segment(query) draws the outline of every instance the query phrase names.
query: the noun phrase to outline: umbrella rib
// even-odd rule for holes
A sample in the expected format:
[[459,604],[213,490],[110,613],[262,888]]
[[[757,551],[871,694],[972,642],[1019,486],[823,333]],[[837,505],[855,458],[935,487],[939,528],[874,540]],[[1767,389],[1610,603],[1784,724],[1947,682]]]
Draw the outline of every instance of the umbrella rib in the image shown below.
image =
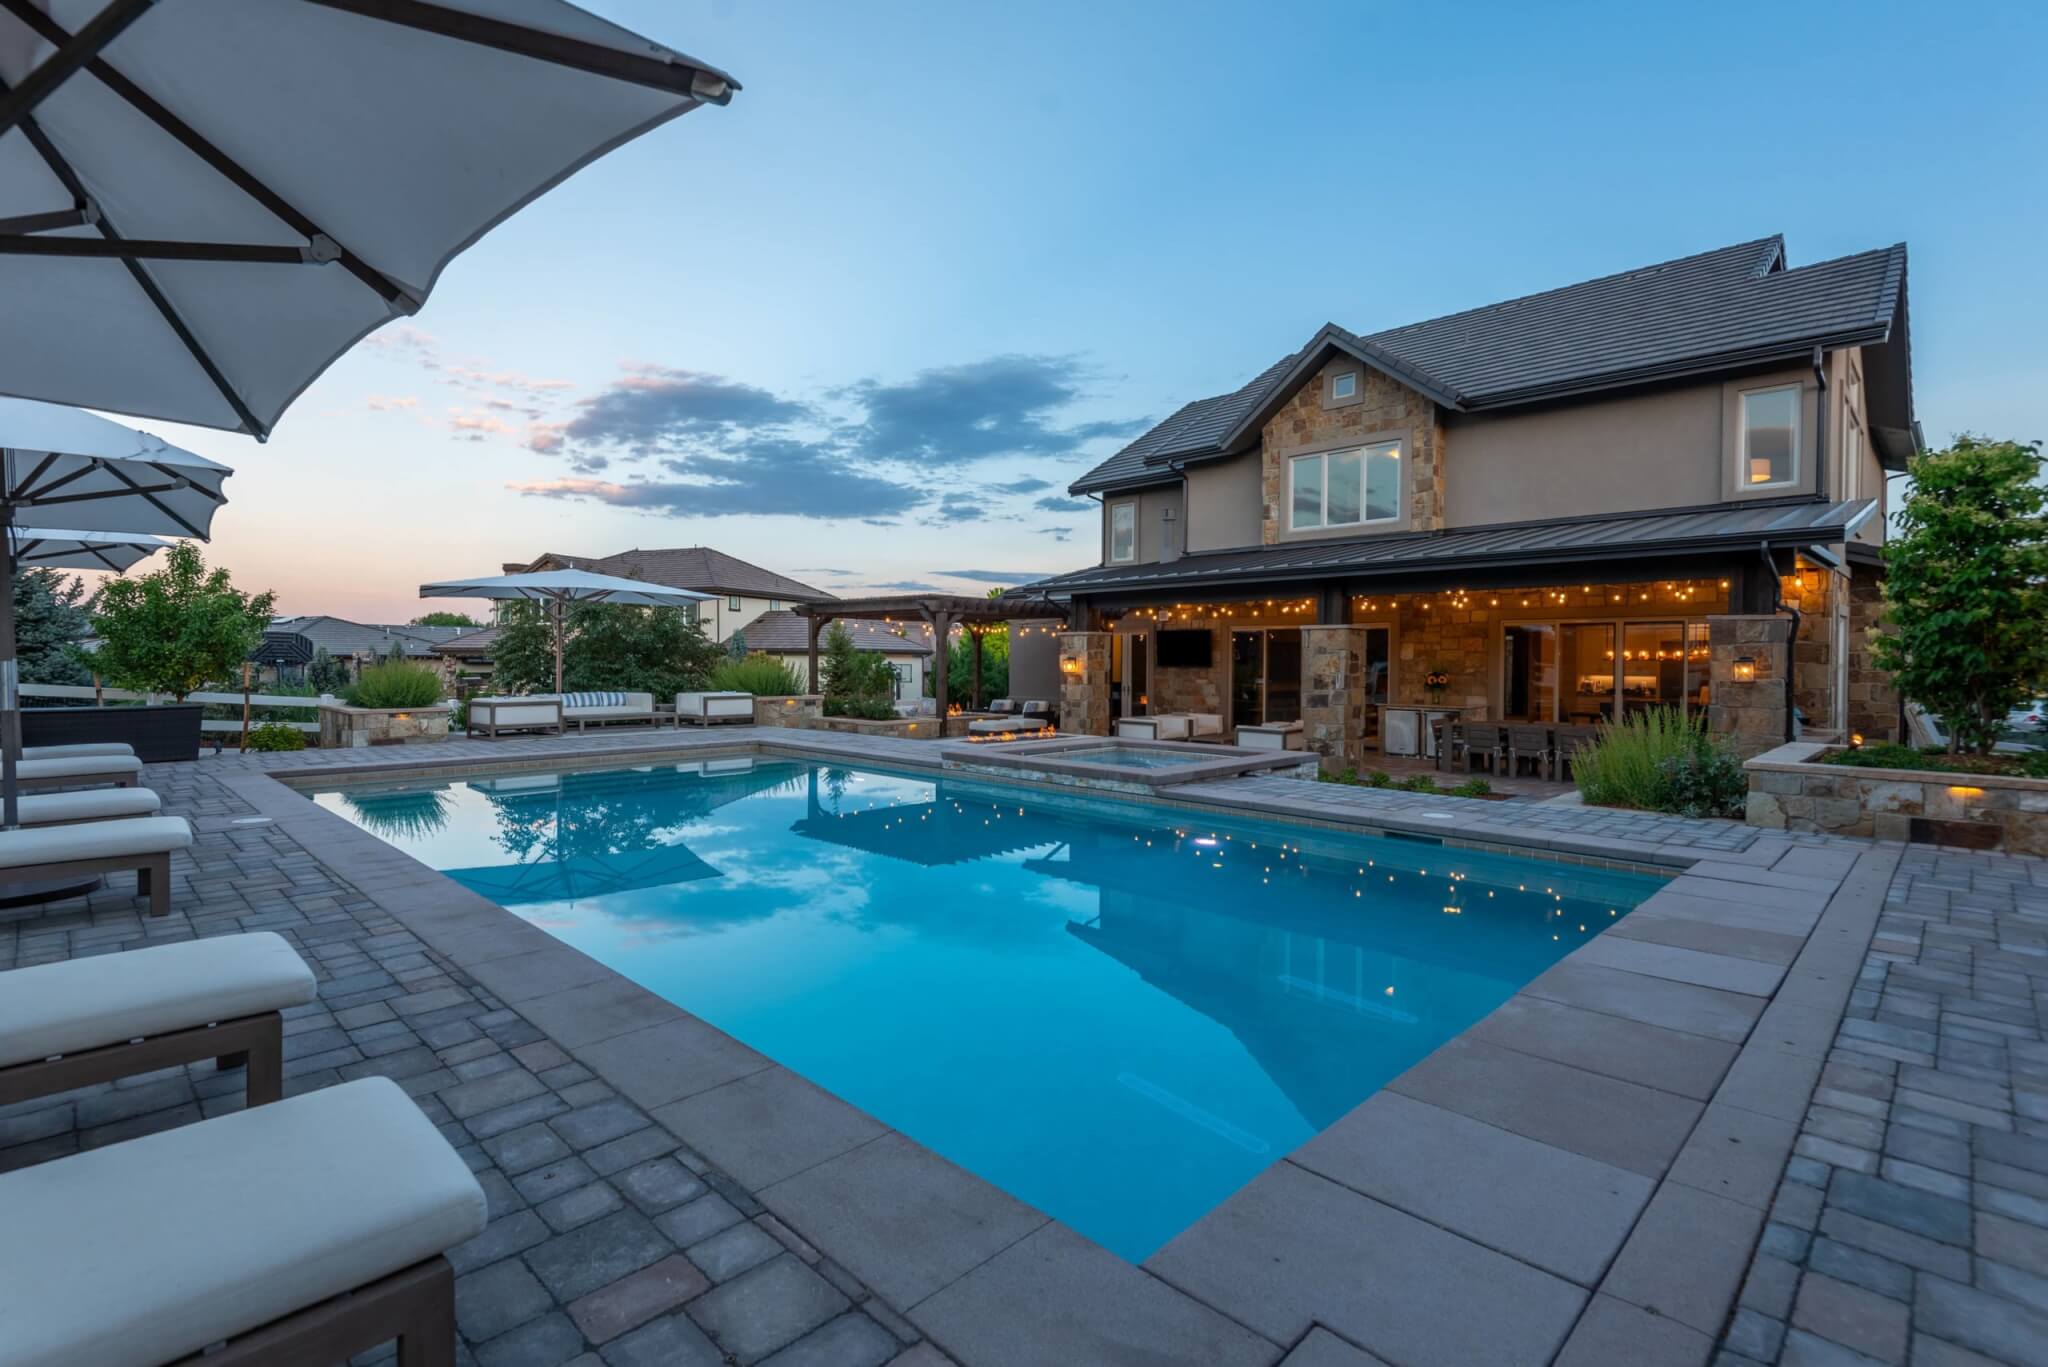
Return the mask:
[[196,539],[203,541],[208,539],[206,535],[180,514],[156,497],[154,492],[136,482],[117,465],[107,464],[102,467],[112,476],[130,487],[130,491],[140,495],[154,507]]
[[97,239],[22,235],[0,235],[0,254],[44,257],[137,260],[144,259],[282,265],[323,264],[303,246],[128,238]]
[[739,84],[723,73],[683,62],[625,51],[419,0],[306,0],[312,4],[605,77],[677,93],[704,102],[727,104]]
[[56,452],[46,452],[20,484],[19,488],[1,491],[8,503],[18,503],[23,499],[27,490],[31,489],[34,483],[58,458]]
[[[240,395],[235,391],[140,262],[131,258],[123,258],[123,265],[195,361],[241,420],[242,429],[262,441],[268,437],[269,427],[257,420]],[[79,203],[86,203],[90,198],[75,172],[32,117],[23,116],[18,125],[47,166]],[[103,238],[118,241],[121,235],[103,214],[94,224]],[[0,81],[0,95],[10,89]]]
[[[95,57],[84,68],[95,78],[293,230],[309,239],[332,236],[197,132],[103,58]],[[409,314],[417,311],[423,301],[338,243],[338,262],[391,305]],[[62,27],[27,0],[0,0],[7,10],[50,42],[59,43],[70,40]],[[0,229],[10,225],[0,220]]]
[[112,0],[78,32],[57,45],[58,51],[25,75],[20,82],[0,98],[0,134],[27,123],[34,110],[148,10],[155,0]]

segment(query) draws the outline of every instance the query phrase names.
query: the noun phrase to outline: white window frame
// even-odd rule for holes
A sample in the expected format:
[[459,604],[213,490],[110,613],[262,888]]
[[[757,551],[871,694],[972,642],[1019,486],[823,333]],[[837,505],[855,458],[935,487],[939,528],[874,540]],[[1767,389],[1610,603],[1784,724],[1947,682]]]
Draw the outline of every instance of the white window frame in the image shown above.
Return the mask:
[[[1329,398],[1333,401],[1346,401],[1357,397],[1359,374],[1354,370],[1347,370],[1333,374],[1330,378]],[[1348,391],[1340,391],[1340,386],[1348,383],[1349,387]]]
[[741,595],[729,595],[727,599],[726,610],[736,612],[743,610]]
[[[1110,563],[1132,563],[1136,561],[1138,548],[1137,503],[1130,501],[1110,504],[1108,550]],[[1127,553],[1118,556],[1117,551],[1119,523],[1124,517],[1128,518],[1129,543]]]
[[[1800,483],[1803,460],[1803,440],[1804,386],[1795,382],[1738,391],[1737,416],[1738,426],[1736,485],[1743,492],[1776,490],[1796,487]],[[1751,463],[1749,444],[1748,402],[1750,398],[1786,392],[1794,395],[1791,448],[1786,477],[1780,480],[1753,483],[1749,478]]]
[[[1406,483],[1402,440],[1390,440],[1297,455],[1288,460],[1287,517],[1289,531],[1314,531],[1390,525],[1401,523],[1405,517]],[[1334,523],[1329,520],[1327,491],[1329,463],[1332,459],[1354,454],[1360,457],[1360,519]],[[1391,449],[1396,461],[1397,485],[1394,512],[1386,517],[1375,518],[1362,516],[1369,504],[1368,460],[1372,453]],[[1319,490],[1318,521],[1312,524],[1296,523],[1296,488],[1298,473],[1306,461],[1318,461],[1322,482]]]
[[1860,498],[1861,470],[1863,459],[1863,432],[1860,424],[1853,415],[1846,417],[1843,438],[1843,497],[1845,501]]

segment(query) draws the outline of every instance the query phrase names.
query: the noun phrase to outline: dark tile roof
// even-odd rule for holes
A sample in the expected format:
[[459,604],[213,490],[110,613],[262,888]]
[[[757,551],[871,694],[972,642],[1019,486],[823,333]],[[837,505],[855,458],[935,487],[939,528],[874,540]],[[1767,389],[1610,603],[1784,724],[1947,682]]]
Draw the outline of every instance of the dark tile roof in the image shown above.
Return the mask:
[[1783,238],[1773,236],[1363,336],[1329,324],[1312,342],[1232,394],[1188,405],[1071,485],[1076,493],[1143,482],[1169,460],[1222,455],[1245,445],[1268,414],[1332,348],[1353,352],[1452,408],[1469,410],[1506,406],[1590,389],[1645,382],[1795,354],[1814,345],[1885,341],[1904,293],[1906,254],[1903,244],[1797,268],[1786,268]]
[[[424,658],[432,655],[437,644],[470,632],[471,628],[365,624],[322,615],[275,620],[266,630],[263,642],[250,657],[259,661],[272,661],[282,657],[300,663],[299,656],[309,659],[315,649],[325,649],[332,657],[347,657],[367,652],[381,657],[389,654],[395,644],[409,657]],[[293,638],[304,644],[285,646],[281,652],[279,643]]]
[[[739,634],[749,650],[777,654],[802,654],[808,651],[809,619],[790,611],[766,612],[740,629]],[[921,637],[921,630],[909,636],[898,636],[884,623],[858,619],[844,619],[857,649],[899,654],[931,655],[931,647]]]
[[466,630],[461,634],[440,642],[433,647],[435,653],[460,656],[488,656],[501,633],[501,628],[494,627]]
[[1876,510],[1874,499],[1835,503],[1799,501],[1724,504],[1661,512],[1500,524],[1435,532],[1387,534],[1342,540],[1298,542],[1184,556],[1172,562],[1088,568],[1032,585],[1034,591],[1063,595],[1108,593],[1132,589],[1408,574],[1435,570],[1477,571],[1488,567],[1556,562],[1566,566],[1584,557],[1617,558],[1721,549],[1839,543]]
[[598,558],[547,553],[523,569],[552,565],[645,580],[670,587],[727,595],[738,595],[803,602],[830,602],[835,595],[706,546],[660,549],[635,549]]

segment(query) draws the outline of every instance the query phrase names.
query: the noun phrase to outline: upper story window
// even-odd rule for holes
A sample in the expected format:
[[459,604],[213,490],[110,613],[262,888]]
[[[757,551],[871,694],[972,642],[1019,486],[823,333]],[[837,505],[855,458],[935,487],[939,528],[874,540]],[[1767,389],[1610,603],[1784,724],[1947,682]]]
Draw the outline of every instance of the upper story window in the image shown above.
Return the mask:
[[1125,502],[1112,505],[1110,511],[1109,557],[1113,563],[1125,563],[1134,561],[1136,556],[1136,507],[1134,503]]
[[727,600],[727,608],[731,611],[740,611],[742,608],[742,598],[738,595],[730,595]]
[[1358,376],[1356,371],[1345,371],[1332,376],[1330,382],[1330,397],[1334,400],[1350,399],[1356,396]]
[[1290,530],[1340,527],[1398,520],[1401,513],[1401,450],[1399,442],[1387,442],[1354,449],[1294,457],[1290,462]]
[[768,611],[779,611],[783,608],[783,604],[781,600],[770,599],[768,602]]
[[1741,396],[1741,425],[1739,487],[1751,489],[1793,485],[1797,478],[1801,386],[1797,384],[1743,392]]
[[1842,482],[1844,499],[1851,500],[1859,498],[1862,479],[1863,439],[1862,429],[1853,415],[1846,420],[1843,438],[1843,459]]

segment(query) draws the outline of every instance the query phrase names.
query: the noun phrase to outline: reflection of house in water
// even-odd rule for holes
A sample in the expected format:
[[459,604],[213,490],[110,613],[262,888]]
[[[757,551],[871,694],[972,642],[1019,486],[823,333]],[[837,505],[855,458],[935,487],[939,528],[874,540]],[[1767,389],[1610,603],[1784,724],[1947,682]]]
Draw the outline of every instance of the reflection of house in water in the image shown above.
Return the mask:
[[[1315,861],[1303,876],[1300,857],[1254,853],[1243,844],[1203,846],[1177,841],[1142,850],[1124,833],[1077,829],[1065,856],[1030,860],[1027,869],[1096,888],[1099,915],[1067,926],[1073,936],[1124,964],[1151,984],[1231,1031],[1312,1127],[1327,1126],[1442,1038],[1493,1006],[1531,974],[1507,945],[1527,938],[1503,935],[1495,903],[1465,915],[1371,896],[1365,878],[1335,862]],[[1538,921],[1545,913],[1533,904],[1516,913]],[[1409,869],[1395,876],[1437,882]]]
[[793,782],[793,767],[742,759],[636,769],[507,776],[470,780],[470,786],[490,800],[499,821],[498,845],[514,858],[514,863],[448,871],[458,882],[502,905],[587,898],[720,877],[719,871],[695,855],[676,834],[728,804]]
[[998,803],[984,796],[958,796],[945,782],[935,784],[933,801],[843,809],[830,772],[813,769],[809,776],[805,816],[791,826],[793,832],[810,839],[928,867],[952,865],[1043,846],[1063,837],[1066,830],[1050,831],[1043,816],[1028,815],[1016,803]]

